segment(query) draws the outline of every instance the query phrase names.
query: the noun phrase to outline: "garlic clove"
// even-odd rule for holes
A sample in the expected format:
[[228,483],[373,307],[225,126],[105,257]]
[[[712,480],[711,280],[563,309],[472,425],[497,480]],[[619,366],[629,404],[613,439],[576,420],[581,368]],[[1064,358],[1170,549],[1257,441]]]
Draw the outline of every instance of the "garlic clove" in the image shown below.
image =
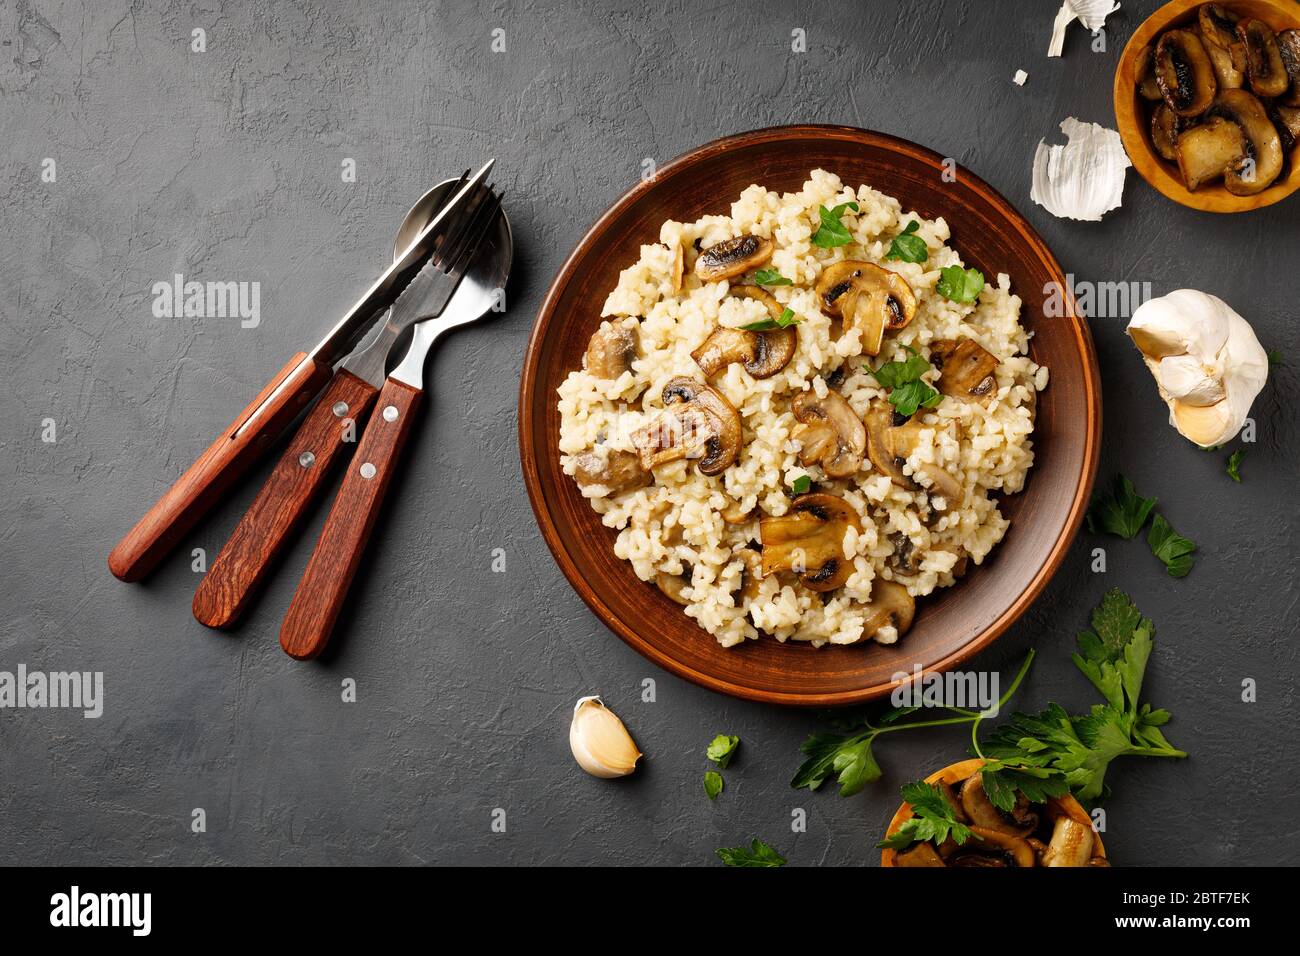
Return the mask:
[[1248,322],[1221,300],[1196,290],[1179,290],[1145,303],[1136,310],[1128,330],[1155,379],[1162,399],[1169,405],[1171,424],[1183,435],[1202,447],[1212,447],[1229,441],[1242,429],[1253,402],[1267,380],[1268,358]]
[[1158,383],[1166,396],[1192,406],[1210,406],[1223,401],[1227,394],[1222,377],[1222,371],[1215,366],[1205,364],[1190,354],[1167,356],[1160,361],[1155,372]]
[[570,729],[570,746],[575,760],[588,774],[605,779],[626,776],[634,771],[638,760],[642,755],[621,720],[605,706],[598,695],[580,698],[575,706]]

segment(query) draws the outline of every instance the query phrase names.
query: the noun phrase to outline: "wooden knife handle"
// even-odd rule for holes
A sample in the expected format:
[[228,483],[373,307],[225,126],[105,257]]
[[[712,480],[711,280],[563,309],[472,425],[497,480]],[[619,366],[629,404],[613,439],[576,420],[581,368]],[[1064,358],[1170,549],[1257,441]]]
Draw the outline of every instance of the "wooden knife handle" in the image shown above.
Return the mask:
[[379,394],[375,409],[349,466],[336,499],[281,627],[280,644],[287,654],[301,660],[314,658],[323,650],[328,641],[362,557],[411,427],[421,391],[389,378]]
[[[118,543],[109,556],[109,570],[122,581],[134,582],[146,577],[280,434],[329,379],[332,369],[311,359],[306,353],[297,353],[220,436],[168,490]],[[238,434],[237,430],[257,410],[257,417]],[[269,397],[267,405],[258,410]]]
[[194,596],[192,607],[196,620],[210,628],[229,627],[241,617],[338,461],[345,457],[344,446],[354,443],[379,390],[367,381],[341,369],[303,421],[276,466],[203,579]]

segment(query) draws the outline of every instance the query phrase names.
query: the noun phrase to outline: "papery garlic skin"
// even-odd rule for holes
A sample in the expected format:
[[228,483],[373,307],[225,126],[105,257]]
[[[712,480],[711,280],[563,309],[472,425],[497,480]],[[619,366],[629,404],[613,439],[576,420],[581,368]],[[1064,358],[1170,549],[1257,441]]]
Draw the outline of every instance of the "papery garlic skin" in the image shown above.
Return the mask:
[[1100,221],[1106,213],[1121,206],[1126,173],[1131,164],[1118,133],[1097,124],[1082,122],[1071,116],[1061,122],[1060,128],[1068,140],[1067,145],[1051,145],[1041,140],[1034,155],[1030,198],[1057,217],[1086,221]]
[[1182,434],[1205,449],[1230,441],[1242,428],[1253,403],[1268,377],[1268,358],[1248,322],[1216,296],[1186,288],[1141,304],[1126,330],[1143,355],[1144,361],[1155,379],[1162,399],[1170,406],[1170,423]]
[[1062,6],[1055,19],[1048,51],[1048,57],[1061,57],[1063,50],[1065,33],[1069,25],[1077,19],[1088,30],[1094,32],[1102,28],[1108,16],[1119,9],[1120,4],[1111,0],[1063,0]]
[[598,695],[580,698],[575,705],[569,736],[571,751],[579,766],[593,776],[608,779],[626,776],[634,771],[638,760],[642,755],[621,720],[605,706]]

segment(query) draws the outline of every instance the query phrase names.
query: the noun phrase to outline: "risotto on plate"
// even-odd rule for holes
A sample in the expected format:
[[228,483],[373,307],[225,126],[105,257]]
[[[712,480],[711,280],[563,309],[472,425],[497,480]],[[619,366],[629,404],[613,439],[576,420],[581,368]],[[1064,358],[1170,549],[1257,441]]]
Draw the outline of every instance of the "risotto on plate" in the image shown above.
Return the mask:
[[909,629],[920,599],[981,565],[1009,529],[996,498],[1021,491],[1031,464],[1036,395],[1047,385],[1048,369],[1032,362],[1018,300],[1005,274],[988,281],[949,245],[949,223],[922,218],[868,185],[848,186],[832,173],[814,169],[799,192],[780,194],[752,184],[730,205],[730,214],[662,224],[658,242],[644,245],[607,296],[581,368],[571,372],[559,389],[561,463],[608,527],[617,531],[614,552],[726,647],[767,636],[813,644],[894,643]]

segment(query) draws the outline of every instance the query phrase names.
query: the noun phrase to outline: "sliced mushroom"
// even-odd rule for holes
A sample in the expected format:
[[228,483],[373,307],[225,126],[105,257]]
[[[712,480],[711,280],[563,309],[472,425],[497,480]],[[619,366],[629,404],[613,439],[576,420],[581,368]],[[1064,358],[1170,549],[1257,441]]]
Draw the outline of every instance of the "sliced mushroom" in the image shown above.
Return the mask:
[[695,261],[695,272],[701,280],[708,282],[734,278],[769,261],[775,248],[773,240],[750,235],[742,235],[713,245],[703,250]]
[[931,842],[917,842],[907,849],[896,853],[894,859],[894,866],[899,867],[943,867],[947,866]]
[[749,518],[749,516],[753,509],[743,510],[740,502],[734,499],[728,498],[728,504],[722,509],[720,513],[724,521],[729,524],[744,524]]
[[603,455],[593,449],[582,453],[575,458],[576,469],[573,476],[580,488],[586,491],[594,487],[607,488],[604,494],[615,495],[648,485],[652,479],[651,474],[643,467],[638,456],[629,452],[609,450]]
[[739,594],[744,601],[749,602],[757,599],[762,575],[762,559],[760,553],[749,547],[745,547],[733,552],[733,556],[738,556],[744,566]]
[[915,552],[915,545],[911,538],[902,532],[897,532],[890,535],[889,539],[894,548],[892,564],[899,570],[908,575],[914,575],[918,569]]
[[997,855],[1005,857],[1013,866],[1019,868],[1034,867],[1036,863],[1035,855],[1033,849],[1022,837],[998,830],[979,826],[971,826],[971,833],[979,838],[978,842],[970,841],[965,845],[972,848],[972,855]]
[[1241,88],[1245,82],[1245,75],[1235,64],[1230,51],[1206,42],[1205,47],[1216,76],[1219,90]]
[[1184,183],[1190,191],[1195,191],[1203,185],[1221,179],[1228,169],[1243,159],[1247,152],[1246,140],[1240,126],[1221,117],[1210,117],[1207,121],[1182,133],[1177,140],[1175,154]]
[[1018,820],[1012,816],[1005,814],[993,805],[985,792],[981,773],[977,772],[965,780],[960,790],[960,800],[963,809],[973,824],[990,830],[1021,837],[1027,836],[1037,825],[1038,819],[1036,815],[1027,815],[1023,809]]
[[680,236],[673,247],[674,261],[672,279],[672,289],[674,293],[678,293],[683,289],[685,278],[684,251]]
[[1212,46],[1229,52],[1238,41],[1237,30],[1239,19],[1235,14],[1218,4],[1206,3],[1199,8],[1197,18],[1199,31],[1207,47]]
[[1278,97],[1286,92],[1290,82],[1287,70],[1283,63],[1276,35],[1266,23],[1256,19],[1246,19],[1237,24],[1237,34],[1245,49],[1246,57],[1246,73],[1249,79],[1251,88],[1259,97]]
[[656,584],[659,590],[675,602],[684,606],[689,605],[690,601],[683,594],[684,589],[690,586],[690,581],[682,575],[674,575],[664,572],[659,572],[656,577]]
[[1274,109],[1276,124],[1280,134],[1284,134],[1290,140],[1292,147],[1296,142],[1300,142],[1300,107],[1290,107],[1278,106]]
[[661,464],[687,457],[698,457],[697,468],[704,475],[718,475],[738,459],[742,443],[741,416],[723,395],[704,383],[682,376],[670,380],[662,390],[665,412],[653,422],[634,433],[631,439],[639,451],[642,467],[648,471]]
[[961,400],[985,402],[997,392],[997,383],[994,373],[999,363],[997,358],[971,339],[961,338],[949,340],[936,340],[931,343],[930,362],[942,372],[938,382],[938,390],[944,394]]
[[1252,195],[1262,191],[1274,182],[1282,172],[1284,161],[1280,135],[1257,98],[1245,90],[1228,90],[1217,96],[1210,115],[1230,120],[1239,126],[1246,139],[1247,156],[1230,166],[1224,174],[1224,187],[1235,195]]
[[883,474],[891,478],[894,484],[907,490],[916,490],[918,486],[902,469],[914,446],[920,426],[914,419],[895,426],[893,408],[885,403],[876,402],[871,405],[864,419],[867,435],[867,454],[873,466]]
[[872,601],[860,608],[868,614],[863,625],[863,637],[873,637],[882,627],[893,626],[900,638],[909,630],[915,615],[915,601],[904,585],[878,577],[872,584]]
[[873,356],[879,354],[885,332],[902,329],[912,321],[917,308],[917,300],[911,288],[901,275],[865,261],[845,260],[827,267],[820,276],[815,287],[825,313],[842,318],[846,328],[860,328],[863,352]]
[[[767,378],[782,370],[789,362],[797,349],[797,330],[793,325],[789,327],[762,331],[718,327],[710,335],[691,355],[706,376],[710,377],[733,362],[740,362],[755,379]],[[730,288],[733,295],[757,300],[765,304],[773,320],[779,319],[784,310],[772,295],[759,287],[742,285]]]
[[1151,101],[1163,100],[1163,95],[1157,82],[1153,70],[1153,49],[1147,45],[1140,51],[1134,64],[1135,84],[1140,95],[1145,99]]
[[586,354],[586,366],[589,373],[598,378],[612,380],[631,370],[633,361],[639,356],[639,333],[635,327],[630,328],[605,322],[590,338]]
[[853,507],[839,497],[823,493],[803,494],[795,499],[788,514],[780,517],[766,517],[761,520],[762,559],[761,568],[764,577],[784,570],[798,573],[800,582],[811,591],[824,592],[840,587],[847,579],[852,569],[851,562],[844,560],[843,541],[849,527],[862,531],[861,521]]
[[1285,93],[1279,95],[1278,103],[1282,106],[1293,107],[1300,107],[1300,30],[1293,29],[1277,34],[1277,42],[1283,66],[1289,79],[1289,88]]
[[818,398],[812,390],[797,394],[792,404],[792,412],[800,424],[793,429],[791,437],[803,443],[799,455],[801,463],[808,465],[819,462],[827,476],[833,478],[846,478],[856,474],[861,467],[866,446],[866,431],[863,424],[843,397],[838,392],[828,391],[825,397]]
[[1054,821],[1052,836],[1042,859],[1042,865],[1046,867],[1081,867],[1087,865],[1092,855],[1094,840],[1094,834],[1091,826],[1077,821],[1063,814]]
[[1170,30],[1160,37],[1154,57],[1154,73],[1166,102],[1182,118],[1198,116],[1210,107],[1217,91],[1217,81],[1213,68],[1200,37],[1195,33],[1185,30]]
[[1165,159],[1171,161],[1177,161],[1176,141],[1179,135],[1179,117],[1166,103],[1162,102],[1153,111],[1151,121],[1151,135],[1153,145],[1158,153]]
[[1035,859],[1038,866],[1042,866],[1042,858],[1047,849],[1047,845],[1035,837],[1027,837],[1026,841],[1034,851]]

